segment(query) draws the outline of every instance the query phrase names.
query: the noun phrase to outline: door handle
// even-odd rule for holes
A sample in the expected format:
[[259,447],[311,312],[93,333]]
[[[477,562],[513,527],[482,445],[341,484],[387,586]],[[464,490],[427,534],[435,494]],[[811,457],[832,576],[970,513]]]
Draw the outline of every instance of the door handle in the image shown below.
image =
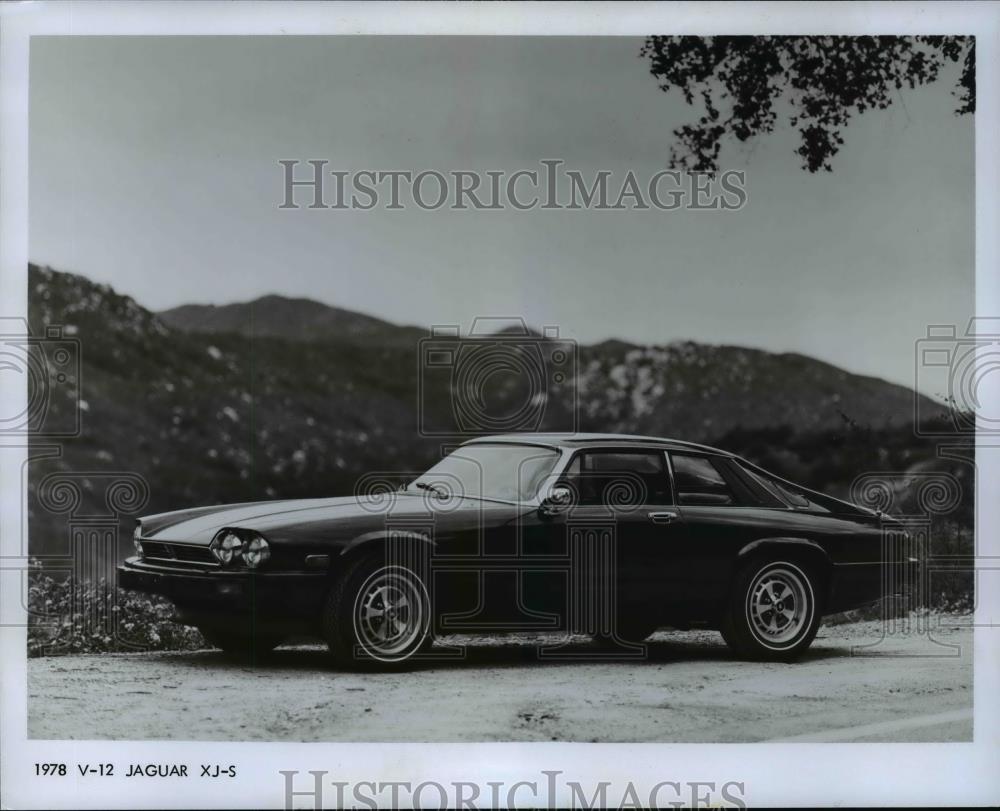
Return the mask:
[[648,515],[649,520],[657,524],[666,524],[670,523],[678,518],[678,514],[676,512],[668,511],[661,511],[659,512],[649,512]]

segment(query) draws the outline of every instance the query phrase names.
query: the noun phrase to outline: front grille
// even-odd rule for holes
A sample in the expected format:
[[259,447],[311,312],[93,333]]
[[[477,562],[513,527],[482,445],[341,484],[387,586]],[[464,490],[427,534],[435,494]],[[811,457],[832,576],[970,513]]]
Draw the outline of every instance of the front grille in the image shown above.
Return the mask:
[[219,566],[218,562],[207,547],[187,544],[169,543],[141,540],[143,551],[142,558],[146,560],[184,565]]

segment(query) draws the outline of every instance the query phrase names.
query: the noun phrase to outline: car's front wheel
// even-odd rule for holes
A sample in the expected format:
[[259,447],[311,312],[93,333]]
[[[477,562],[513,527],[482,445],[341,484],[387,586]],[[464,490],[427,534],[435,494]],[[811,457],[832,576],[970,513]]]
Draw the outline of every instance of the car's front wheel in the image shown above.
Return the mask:
[[357,561],[332,588],[324,610],[323,623],[324,634],[331,652],[338,663],[365,667],[390,668],[402,665],[431,643],[431,612],[429,595],[423,578],[414,570],[404,565],[389,564],[380,558],[375,557]]
[[721,628],[724,639],[736,652],[750,658],[777,661],[789,661],[801,654],[813,641],[821,620],[818,586],[819,580],[809,567],[797,561],[774,559],[763,561],[759,560],[742,568],[736,577],[729,607]]

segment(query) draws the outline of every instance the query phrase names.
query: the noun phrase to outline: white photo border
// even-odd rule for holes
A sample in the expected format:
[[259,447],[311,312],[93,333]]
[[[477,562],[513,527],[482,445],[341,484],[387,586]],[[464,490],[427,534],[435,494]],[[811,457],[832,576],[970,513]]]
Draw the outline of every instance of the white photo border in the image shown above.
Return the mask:
[[[0,802],[8,808],[282,808],[286,804],[281,769],[329,771],[329,780],[479,781],[487,798],[486,782],[541,778],[541,769],[561,770],[561,781],[633,783],[643,797],[659,781],[744,782],[743,800],[752,806],[948,804],[987,805],[1000,801],[1000,631],[1000,592],[978,593],[974,647],[974,742],[946,744],[621,744],[539,743],[415,744],[48,741],[27,739],[26,624],[19,586],[26,499],[19,486],[27,449],[0,444],[0,717],[2,721]],[[976,189],[976,286],[978,315],[993,316],[1000,299],[998,266],[1000,162],[995,133],[1000,132],[1000,6],[983,3],[583,3],[579,4],[319,3],[7,2],[0,12],[0,286],[5,315],[26,314],[28,247],[28,56],[31,37],[41,35],[348,35],[371,34],[488,35],[808,34],[968,34],[977,36]],[[241,777],[227,781],[162,781],[50,779],[33,776],[33,763],[50,761],[238,763]],[[977,532],[980,557],[1000,557],[1000,450],[978,435]],[[26,391],[0,390],[5,414],[25,405]],[[987,398],[1000,399],[995,374]],[[525,793],[520,805],[538,802]]]

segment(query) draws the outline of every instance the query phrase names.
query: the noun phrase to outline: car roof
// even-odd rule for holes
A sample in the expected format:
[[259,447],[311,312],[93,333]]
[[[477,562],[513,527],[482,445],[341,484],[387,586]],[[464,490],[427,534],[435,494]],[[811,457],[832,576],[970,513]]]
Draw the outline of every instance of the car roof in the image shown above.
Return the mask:
[[554,447],[572,449],[595,446],[612,446],[633,445],[660,448],[667,450],[699,450],[722,456],[733,457],[732,453],[712,447],[670,438],[625,434],[603,433],[533,433],[526,432],[478,437],[462,444],[493,443],[538,444]]

